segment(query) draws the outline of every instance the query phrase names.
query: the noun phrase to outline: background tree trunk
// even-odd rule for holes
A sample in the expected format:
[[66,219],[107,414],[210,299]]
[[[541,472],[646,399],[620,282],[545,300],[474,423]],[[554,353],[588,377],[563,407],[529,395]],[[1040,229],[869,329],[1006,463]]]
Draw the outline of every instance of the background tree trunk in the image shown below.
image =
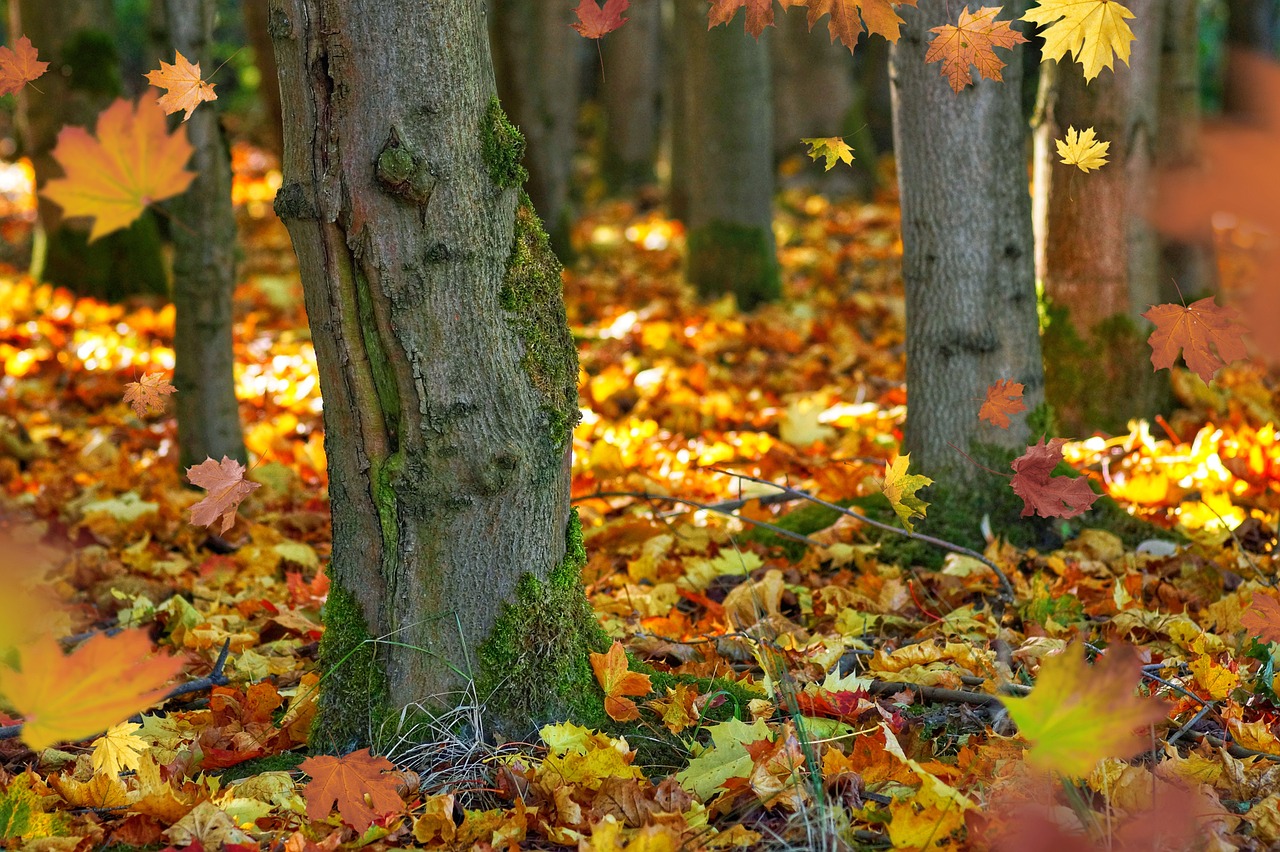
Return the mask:
[[[1016,449],[1030,437],[1025,412],[1005,431],[978,420],[977,412],[988,386],[1001,378],[1023,383],[1027,408],[1035,409],[1044,401],[1035,291],[1030,201],[1025,160],[1026,127],[1020,109],[1021,68],[1016,61],[1007,65],[1004,82],[983,81],[957,94],[924,58],[930,28],[950,23],[944,0],[920,0],[919,8],[901,7],[902,36],[891,52],[895,141],[901,197],[906,301],[908,415],[904,449],[912,454],[912,466],[933,478],[959,484],[986,475],[959,453],[982,441]],[[1015,10],[1006,6],[1006,17],[1016,17]]]
[[690,181],[688,173],[690,141],[688,137],[687,98],[684,82],[686,75],[686,52],[688,40],[679,33],[688,11],[682,14],[677,7],[680,0],[662,0],[667,49],[663,83],[668,105],[666,115],[664,139],[667,147],[669,167],[667,201],[668,215],[683,222],[688,222]]
[[[94,130],[97,116],[122,90],[110,0],[10,0],[9,11],[11,33],[28,36],[50,68],[35,87],[27,86],[17,91],[17,121],[23,152],[33,160],[38,187],[62,173],[52,156],[60,128],[75,125]],[[167,297],[168,288],[160,252],[160,237],[154,218],[147,212],[130,227],[88,244],[88,229],[80,223],[64,223],[59,206],[40,196],[31,274],[86,295],[115,300],[142,294]]]
[[605,120],[603,163],[602,172],[609,191],[615,194],[629,193],[654,182],[659,136],[659,98],[663,76],[661,3],[650,0],[629,7],[627,24],[603,39],[603,77],[601,83],[601,99]]
[[687,277],[704,298],[734,293],[741,309],[750,310],[781,295],[781,286],[772,227],[773,182],[769,69],[767,35],[758,42],[742,31],[740,23],[707,30],[706,6],[697,0],[677,0],[677,36],[681,41],[684,136],[688,141],[684,178],[688,181]]
[[263,111],[260,142],[279,159],[283,151],[283,132],[279,84],[268,25],[268,8],[266,0],[242,0],[242,10],[245,32],[254,53],[254,62],[260,77],[258,89],[259,102]]
[[494,58],[500,94],[513,120],[527,139],[526,165],[530,174],[526,189],[536,210],[545,222],[553,247],[561,257],[568,258],[571,253],[569,235],[573,217],[570,200],[570,185],[579,94],[578,53],[584,39],[572,28],[574,0],[492,0],[490,5],[494,29]]
[[[229,152],[214,103],[198,107],[184,125],[195,152],[189,166],[197,175],[188,191],[165,204],[173,219],[173,296],[176,310],[174,386],[180,391],[175,398],[179,440],[179,463],[183,470],[208,458],[219,460],[225,455],[244,463],[246,459],[234,383],[233,294],[235,283],[236,226],[231,198],[231,173]],[[216,0],[166,0],[160,5],[168,44],[203,69],[212,68],[213,29],[216,16]]]
[[557,264],[533,211],[520,197],[522,141],[498,105],[481,0],[272,0],[271,20],[285,112],[284,180],[275,208],[289,229],[299,261],[322,387],[333,522],[332,583],[320,656],[327,675],[317,733],[328,745],[344,748],[379,737],[388,714],[417,703],[453,703],[474,676],[481,705],[519,736],[550,716],[603,721],[586,652],[603,640],[580,584],[581,538],[569,506],[570,432],[577,418],[577,359],[566,321]]

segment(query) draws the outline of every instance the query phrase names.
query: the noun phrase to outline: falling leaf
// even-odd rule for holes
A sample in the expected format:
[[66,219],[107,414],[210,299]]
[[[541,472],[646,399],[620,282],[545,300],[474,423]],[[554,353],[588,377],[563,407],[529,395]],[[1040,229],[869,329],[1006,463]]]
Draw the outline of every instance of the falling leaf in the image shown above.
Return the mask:
[[221,519],[220,533],[225,533],[234,525],[238,506],[252,491],[260,487],[260,483],[245,480],[246,469],[236,461],[224,456],[220,463],[208,458],[202,463],[188,468],[187,475],[189,483],[205,489],[209,492],[205,498],[190,507],[192,525],[210,527]]
[[123,722],[113,726],[93,742],[92,763],[95,771],[113,777],[126,770],[138,770],[141,754],[150,746],[146,740],[133,734],[142,726],[133,722]]
[[606,654],[590,653],[590,661],[598,682],[605,693],[605,709],[610,718],[620,722],[631,721],[639,718],[638,706],[626,696],[644,696],[652,693],[652,686],[648,675],[630,671],[626,655],[621,643],[616,640]]
[[570,25],[586,38],[597,39],[615,30],[629,19],[621,17],[629,6],[629,0],[604,0],[602,7],[594,0],[581,0],[575,11],[579,22]]
[[[404,803],[397,791],[398,776],[386,772],[395,768],[387,758],[371,756],[369,750],[365,748],[342,757],[335,757],[326,755],[308,758],[300,763],[298,768],[313,778],[301,791],[307,804],[306,811],[309,818],[317,821],[326,819],[336,804],[342,819],[359,832],[365,831],[378,817],[404,810]],[[365,803],[366,794],[371,803]]]
[[800,141],[810,147],[809,154],[810,158],[816,161],[821,157],[825,158],[824,170],[829,171],[835,166],[836,162],[843,162],[847,165],[851,164],[855,158],[852,148],[844,141],[843,137],[821,137],[817,138],[804,138]]
[[43,195],[61,206],[67,217],[90,216],[94,221],[90,234],[91,241],[132,224],[151,203],[180,194],[188,188],[195,175],[184,168],[193,150],[182,131],[167,133],[164,114],[153,95],[143,95],[134,108],[127,100],[118,99],[99,115],[96,139],[83,128],[66,126],[60,131],[52,155],[65,172],[65,177],[52,180],[46,184]]
[[28,83],[42,76],[48,68],[49,62],[37,61],[38,53],[27,36],[22,36],[15,42],[14,47],[0,46],[0,96],[16,92]]
[[202,80],[199,63],[191,64],[180,52],[176,52],[175,64],[170,64],[161,60],[160,69],[148,72],[145,76],[151,85],[168,90],[165,94],[159,98],[158,103],[166,114],[172,114],[180,110],[185,110],[183,121],[187,121],[201,102],[217,100],[217,96],[214,92],[215,85]]
[[1212,296],[1194,302],[1189,308],[1176,304],[1156,305],[1141,315],[1157,326],[1147,340],[1152,349],[1151,362],[1156,370],[1172,367],[1181,349],[1187,367],[1204,381],[1209,382],[1220,367],[1247,356],[1247,351],[1241,338],[1245,330],[1236,321],[1238,314],[1234,309],[1217,306]]
[[1134,35],[1125,20],[1136,16],[1116,0],[1042,0],[1039,4],[1026,12],[1021,19],[1045,27],[1039,34],[1044,39],[1043,56],[1048,59],[1061,60],[1068,51],[1082,64],[1086,81],[1095,78],[1104,67],[1112,67],[1116,55],[1127,64]]
[[826,442],[835,437],[836,431],[831,427],[821,422],[820,418],[825,409],[823,405],[813,399],[798,399],[790,402],[779,419],[779,436],[783,441],[796,447],[807,447],[817,442]]
[[1127,759],[1145,748],[1144,740],[1131,732],[1166,718],[1165,708],[1154,700],[1133,695],[1142,677],[1136,652],[1128,646],[1111,646],[1092,667],[1087,664],[1083,645],[1071,644],[1059,654],[1044,659],[1033,690],[1027,698],[1001,698],[1022,736],[1033,743],[1026,760],[1033,766],[1075,778],[1086,776],[1099,760],[1108,757]]
[[111,636],[96,634],[69,654],[63,653],[57,640],[47,636],[18,649],[20,672],[0,664],[0,694],[24,719],[21,738],[36,752],[60,742],[77,741],[101,732],[156,703],[165,696],[164,685],[183,668],[179,658],[152,654],[152,644],[145,630],[134,629]]
[[1046,443],[1043,437],[1038,443],[1027,448],[1026,453],[1011,463],[1015,473],[1011,483],[1013,491],[1025,501],[1021,516],[1036,514],[1046,518],[1054,517],[1069,518],[1079,515],[1088,510],[1099,495],[1094,493],[1085,477],[1052,476],[1053,469],[1063,460],[1062,446],[1065,439],[1055,438]]
[[994,48],[1011,48],[1027,40],[1022,34],[1012,29],[1010,22],[994,20],[1001,11],[1001,7],[982,7],[975,13],[969,13],[967,5],[960,13],[957,25],[944,25],[930,30],[938,35],[931,43],[925,58],[926,63],[942,61],[941,72],[955,92],[959,92],[972,83],[971,66],[976,67],[980,76],[985,79],[1003,81],[1002,71],[1006,63],[994,53]]
[[986,396],[979,412],[979,418],[992,424],[1001,429],[1007,429],[1010,425],[1010,417],[1026,409],[1023,397],[1024,385],[1007,379],[1000,379],[988,388]]
[[908,474],[910,453],[896,457],[888,465],[881,491],[889,501],[908,532],[913,532],[912,517],[925,517],[928,504],[915,495],[918,490],[933,483],[932,479],[923,475]]
[[140,381],[127,383],[123,401],[131,405],[136,414],[141,417],[150,412],[164,411],[165,396],[178,392],[163,374],[145,374]]
[[1271,594],[1255,593],[1251,604],[1242,613],[1241,624],[1253,636],[1265,642],[1280,642],[1280,598]]
[[791,0],[790,5],[805,5],[808,9],[808,26],[811,31],[822,15],[829,15],[828,27],[832,43],[838,39],[852,52],[865,25],[866,32],[879,35],[891,42],[896,42],[900,35],[900,27],[903,21],[896,13],[896,6],[915,6],[916,0],[806,0]]
[[1094,128],[1090,127],[1082,131],[1077,131],[1070,126],[1063,139],[1055,141],[1060,160],[1064,165],[1074,165],[1087,174],[1091,169],[1097,169],[1107,163],[1107,153],[1110,143],[1096,140]]
[[[745,8],[745,31],[758,39],[766,27],[774,25],[773,0],[711,0],[711,5],[708,11],[708,29],[731,21],[739,9]],[[801,5],[804,0],[780,0],[784,9],[794,5]]]

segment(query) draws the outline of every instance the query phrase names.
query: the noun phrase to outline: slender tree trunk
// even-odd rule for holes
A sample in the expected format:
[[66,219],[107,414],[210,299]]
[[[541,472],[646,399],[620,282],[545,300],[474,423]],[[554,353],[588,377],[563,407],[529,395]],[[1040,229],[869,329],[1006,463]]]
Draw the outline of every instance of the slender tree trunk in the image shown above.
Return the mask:
[[242,0],[242,12],[246,34],[254,53],[254,62],[260,77],[258,92],[263,114],[262,141],[266,148],[280,158],[283,151],[283,130],[281,112],[281,97],[269,29],[267,0]]
[[684,16],[677,8],[680,0],[663,0],[664,30],[668,47],[664,72],[664,87],[669,105],[666,116],[665,138],[668,151],[669,172],[668,179],[668,213],[673,218],[687,223],[689,214],[689,154],[691,143],[688,134],[688,106],[684,80],[686,76],[686,56],[688,39],[682,37],[680,30]]
[[526,165],[530,174],[526,189],[536,210],[545,222],[553,247],[562,258],[570,255],[569,233],[572,222],[570,187],[579,87],[578,65],[574,58],[583,40],[572,28],[574,0],[492,0],[490,5],[494,28],[494,57],[500,93],[512,119],[527,139]]
[[[172,228],[175,320],[175,402],[178,428],[180,465],[184,469],[210,458],[246,460],[234,383],[234,359],[232,327],[235,278],[236,227],[231,199],[231,174],[229,154],[216,109],[211,103],[200,106],[184,124],[195,153],[189,166],[197,175],[188,191],[165,205],[176,222]],[[216,13],[216,0],[163,0],[164,29],[172,48],[203,68],[212,68],[212,36]]]
[[924,58],[930,28],[951,23],[944,0],[920,0],[919,8],[901,7],[902,35],[891,51],[895,140],[901,196],[906,302],[908,416],[904,443],[914,465],[929,476],[959,484],[985,475],[960,454],[978,441],[1018,448],[1030,436],[1024,412],[1004,431],[978,420],[977,411],[989,385],[1003,378],[1022,383],[1027,407],[1034,410],[1044,400],[1035,290],[1030,201],[1025,160],[1027,129],[1020,112],[1021,65],[1010,62],[1003,82],[983,81],[957,94]]
[[[11,0],[8,7],[11,33],[27,35],[50,67],[36,87],[25,86],[16,93],[18,124],[24,154],[32,158],[38,187],[62,173],[52,156],[58,133],[64,126],[76,125],[93,129],[98,115],[122,90],[110,0]],[[167,283],[161,257],[159,232],[150,213],[145,214],[129,228],[88,243],[88,230],[80,222],[63,222],[60,206],[40,197],[31,270],[34,276],[68,287],[81,294],[116,300],[135,295],[167,296]]]
[[327,744],[342,747],[380,737],[389,714],[419,702],[448,704],[475,677],[480,703],[517,736],[554,713],[600,723],[604,718],[585,650],[603,641],[580,584],[581,538],[569,505],[570,432],[577,418],[577,360],[564,312],[558,265],[530,205],[521,194],[523,141],[497,102],[482,0],[272,0],[271,20],[285,112],[285,177],[275,205],[296,246],[323,394],[334,537],[321,657],[327,677],[317,732]]
[[682,39],[682,78],[687,164],[683,175],[688,182],[687,277],[704,298],[734,293],[741,309],[750,310],[781,295],[781,286],[772,227],[773,184],[768,43],[754,40],[738,27],[720,27],[707,31],[706,5],[696,0],[677,0],[677,38]]
[[654,182],[659,136],[659,99],[662,82],[662,19],[660,3],[649,0],[629,7],[627,24],[603,39],[602,105],[605,119],[603,174],[609,191],[618,194],[627,193]]

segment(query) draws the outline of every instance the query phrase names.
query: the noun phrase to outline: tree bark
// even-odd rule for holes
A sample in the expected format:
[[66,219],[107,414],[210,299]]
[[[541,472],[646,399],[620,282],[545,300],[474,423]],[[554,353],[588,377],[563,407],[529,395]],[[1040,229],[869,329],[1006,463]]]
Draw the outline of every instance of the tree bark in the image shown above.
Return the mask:
[[733,293],[741,309],[750,310],[781,295],[781,286],[772,227],[773,182],[768,44],[754,40],[737,26],[718,27],[708,31],[704,4],[693,0],[677,0],[677,37],[681,40],[684,135],[688,140],[684,178],[688,181],[687,277],[704,298]]
[[527,141],[526,165],[529,172],[527,190],[534,207],[545,222],[553,247],[561,257],[570,257],[571,248],[569,238],[572,219],[570,184],[578,103],[579,80],[575,58],[583,40],[572,28],[574,0],[491,0],[494,33],[494,56],[500,96]]
[[919,8],[901,7],[902,35],[891,51],[895,140],[901,198],[906,304],[908,413],[904,448],[912,454],[912,465],[932,477],[960,485],[986,475],[961,455],[979,441],[1017,449],[1030,435],[1025,411],[1004,431],[978,420],[977,410],[988,386],[1002,378],[1022,383],[1029,412],[1044,402],[1034,275],[1030,201],[1025,160],[1027,129],[1019,110],[1021,71],[1018,61],[1007,65],[1004,82],[982,81],[957,94],[924,58],[930,28],[951,23],[944,0],[920,0]]
[[662,25],[661,4],[650,0],[629,7],[627,24],[603,39],[602,49],[604,65],[601,98],[605,121],[603,164],[602,172],[609,191],[616,194],[628,193],[654,182],[659,134],[659,106],[663,60],[661,48]]
[[[166,204],[173,219],[173,297],[176,311],[174,385],[179,391],[175,398],[181,469],[226,455],[241,462],[247,461],[234,386],[233,297],[235,282],[236,227],[231,197],[230,153],[213,103],[196,108],[184,126],[195,152],[189,166],[197,174],[189,190]],[[212,39],[216,10],[216,0],[163,0],[164,28],[172,47],[203,68],[212,68]]]
[[272,0],[271,19],[285,113],[284,183],[275,201],[298,255],[322,387],[333,523],[332,583],[321,655],[327,676],[317,733],[326,745],[343,748],[381,738],[396,712],[416,704],[450,703],[474,677],[480,703],[515,736],[553,715],[601,722],[604,717],[585,650],[605,643],[580,585],[581,538],[569,505],[570,436],[577,417],[577,359],[564,312],[559,267],[521,186],[523,141],[497,102],[482,0]]

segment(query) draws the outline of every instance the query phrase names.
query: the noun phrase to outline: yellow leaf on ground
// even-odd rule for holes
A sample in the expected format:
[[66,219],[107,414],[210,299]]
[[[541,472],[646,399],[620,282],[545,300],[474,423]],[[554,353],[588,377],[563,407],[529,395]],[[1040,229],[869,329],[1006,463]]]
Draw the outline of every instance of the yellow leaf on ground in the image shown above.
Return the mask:
[[141,755],[149,746],[147,741],[133,734],[142,726],[132,722],[123,722],[113,726],[102,736],[93,742],[92,762],[95,772],[102,773],[113,777],[126,770],[138,770]]

